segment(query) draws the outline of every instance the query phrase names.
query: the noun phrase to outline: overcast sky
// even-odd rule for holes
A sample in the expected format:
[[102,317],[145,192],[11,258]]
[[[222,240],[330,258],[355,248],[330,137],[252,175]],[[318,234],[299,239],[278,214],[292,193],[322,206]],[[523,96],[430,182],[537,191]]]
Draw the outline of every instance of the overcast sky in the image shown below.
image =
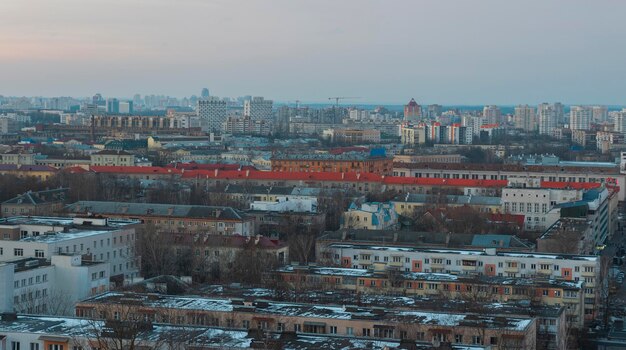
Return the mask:
[[131,96],[135,93],[179,96],[199,95],[201,88],[208,87],[214,96],[260,95],[280,101],[325,101],[330,96],[359,96],[359,103],[404,103],[413,96],[421,103],[460,104],[507,104],[548,102],[626,104],[626,0],[572,0],[431,0],[145,0],[0,0],[0,95],[89,96],[99,91],[105,96]]

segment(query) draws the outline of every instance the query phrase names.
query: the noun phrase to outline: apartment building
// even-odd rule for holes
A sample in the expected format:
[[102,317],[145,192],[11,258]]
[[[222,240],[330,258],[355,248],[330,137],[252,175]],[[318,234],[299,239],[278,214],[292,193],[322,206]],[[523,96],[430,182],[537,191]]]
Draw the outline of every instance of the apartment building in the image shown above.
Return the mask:
[[227,328],[256,329],[264,331],[290,332],[329,335],[371,337],[388,340],[396,340],[405,339],[411,341],[451,342],[457,345],[490,345],[493,350],[506,349],[514,343],[524,349],[533,349],[536,345],[536,319],[531,317],[500,317],[468,313],[448,313],[426,312],[414,310],[394,310],[353,306],[319,305],[258,300],[250,301],[226,299],[189,297],[131,293],[109,293],[87,299],[77,305],[76,312],[78,317],[94,317],[99,315],[115,318],[129,312],[140,315],[153,322],[171,322],[181,325],[227,326]]
[[362,295],[378,295],[382,294],[401,295],[413,298],[430,298],[435,304],[444,300],[469,300],[473,304],[494,303],[528,303],[532,302],[555,307],[564,307],[567,321],[575,327],[582,327],[584,319],[584,281],[572,282],[542,278],[519,278],[492,276],[472,276],[437,273],[404,272],[391,268],[382,263],[374,263],[373,268],[367,269],[339,268],[311,266],[287,266],[279,269],[279,278],[295,290],[337,290],[348,291]]
[[70,254],[82,255],[87,260],[107,262],[110,268],[107,275],[119,282],[124,279],[131,279],[139,276],[139,263],[140,259],[135,253],[135,232],[138,222],[127,220],[110,220],[103,218],[31,217],[8,217],[0,220],[0,262],[6,262],[24,258],[43,258],[49,260],[55,255]]
[[65,207],[63,211],[66,215],[79,216],[88,214],[111,218],[136,220],[146,224],[154,225],[156,229],[165,232],[201,232],[222,235],[232,235],[237,234],[245,236],[255,235],[254,218],[230,207],[212,206],[178,205],[170,204],[92,201],[79,201]]
[[68,188],[59,188],[57,189],[38,191],[34,192],[30,191],[5,201],[0,204],[0,216],[4,217],[15,216],[48,216],[52,215],[63,207],[65,199],[69,190]]
[[[394,163],[393,176],[423,179],[431,179],[454,180],[458,179],[473,180],[506,180],[510,178],[525,178],[540,179],[541,187],[552,188],[563,188],[567,187],[582,188],[593,188],[594,184],[605,183],[619,188],[618,200],[623,202],[626,198],[626,192],[624,184],[626,184],[626,174],[620,174],[620,164],[614,163],[592,162],[566,162],[560,161],[552,164],[481,164],[463,163],[459,164],[425,163],[409,164],[405,163]],[[558,187],[554,182],[559,182]]]
[[135,156],[132,154],[125,151],[119,150],[104,150],[91,155],[91,166],[135,166]]
[[347,152],[340,154],[332,154],[328,153],[318,154],[274,154],[271,159],[272,171],[287,172],[355,172],[372,173],[382,175],[391,175],[393,159],[386,156],[384,150],[372,150],[368,155],[361,152]]
[[501,197],[497,196],[463,195],[446,195],[415,193],[406,193],[395,198],[391,201],[395,208],[395,210],[398,214],[408,216],[412,215],[416,209],[426,206],[434,205],[452,207],[470,207],[481,213],[501,213]]
[[[50,350],[131,348],[142,349],[167,350],[184,348],[192,350],[213,349],[248,350],[263,348],[274,349],[355,349],[390,350],[406,348],[407,341],[380,340],[369,338],[286,332],[266,332],[256,329],[248,330],[201,326],[162,324],[148,322],[138,319],[133,323],[134,328],[127,323],[95,319],[4,314],[0,322],[0,331],[4,337],[2,342],[10,349],[46,349]],[[488,350],[493,349],[488,345],[475,345],[471,346],[452,344],[446,350]],[[414,341],[409,344],[413,350],[433,350],[432,342]],[[129,337],[128,328],[135,329]],[[136,337],[139,332],[142,337]]]
[[376,263],[382,263],[404,272],[441,273],[458,275],[521,278],[529,278],[538,277],[573,282],[584,282],[584,315],[586,320],[591,320],[597,315],[600,297],[606,282],[603,264],[599,256],[574,255],[522,252],[498,251],[495,247],[482,250],[423,249],[406,246],[381,246],[352,244],[332,243],[320,248],[317,258],[321,264],[358,269],[368,269]]
[[35,314],[71,315],[76,302],[89,296],[108,291],[110,283],[109,278],[110,267],[108,263],[87,260],[83,260],[80,255],[54,255],[48,261],[44,258],[26,258],[0,263],[0,309],[4,312],[15,312]]

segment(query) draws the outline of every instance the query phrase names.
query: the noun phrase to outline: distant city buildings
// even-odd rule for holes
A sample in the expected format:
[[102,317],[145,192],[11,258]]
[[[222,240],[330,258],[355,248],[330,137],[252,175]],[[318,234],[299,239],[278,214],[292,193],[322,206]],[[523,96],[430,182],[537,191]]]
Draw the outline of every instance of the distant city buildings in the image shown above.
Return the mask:
[[593,108],[586,106],[570,106],[570,130],[589,130],[590,126],[593,116]]
[[433,105],[428,105],[427,108],[426,117],[430,119],[434,119],[442,115],[443,110],[442,106],[437,104],[431,104]]
[[197,113],[202,131],[207,132],[222,132],[223,123],[226,121],[227,111],[227,103],[216,97],[212,96],[205,99],[198,100],[197,105]]
[[487,125],[488,124],[498,124],[502,122],[502,115],[501,111],[499,107],[494,105],[488,105],[483,107],[483,116],[486,120]]
[[420,105],[412,98],[407,105],[404,106],[404,120],[407,121],[416,121],[420,119],[422,115],[422,110]]
[[528,105],[519,105],[515,107],[514,114],[514,123],[516,128],[524,130],[528,132],[533,132],[537,131],[538,127],[536,108]]
[[273,100],[266,100],[262,97],[253,97],[253,98],[245,100],[243,106],[243,112],[244,116],[248,116],[252,118],[252,120],[262,120],[268,123],[273,124]]
[[323,137],[330,140],[331,142],[335,142],[353,144],[365,144],[380,143],[381,139],[381,134],[380,130],[376,129],[347,129],[334,128],[328,129],[323,131]]
[[203,88],[201,92],[201,96],[200,97],[204,99],[208,98],[210,96],[209,89],[207,88]]
[[118,99],[114,98],[108,98],[106,102],[106,110],[108,114],[119,114],[120,112],[120,104]]
[[554,131],[559,125],[560,116],[562,116],[562,109],[556,104],[543,103],[538,106],[538,124],[539,133],[543,135],[552,135]]

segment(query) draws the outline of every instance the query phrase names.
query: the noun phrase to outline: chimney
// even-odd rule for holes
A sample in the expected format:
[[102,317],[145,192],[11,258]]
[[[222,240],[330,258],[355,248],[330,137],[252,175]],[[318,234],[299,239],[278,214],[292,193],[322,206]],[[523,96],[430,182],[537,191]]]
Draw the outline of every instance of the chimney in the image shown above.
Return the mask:
[[218,171],[220,171],[216,168],[214,171],[214,176],[217,177],[218,175]]

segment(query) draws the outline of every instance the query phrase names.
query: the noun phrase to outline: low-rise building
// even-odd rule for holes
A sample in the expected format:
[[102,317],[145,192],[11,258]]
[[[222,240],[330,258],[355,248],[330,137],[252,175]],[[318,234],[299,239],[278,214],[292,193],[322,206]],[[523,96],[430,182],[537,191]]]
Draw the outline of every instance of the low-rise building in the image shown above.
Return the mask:
[[398,225],[398,215],[392,203],[369,202],[363,203],[359,203],[353,202],[348,209],[343,215],[342,227],[347,228],[378,230],[382,230],[396,228]]
[[122,150],[104,150],[91,155],[91,166],[135,166],[135,156],[132,154]]
[[30,191],[3,202],[0,205],[0,216],[4,217],[15,216],[51,216],[60,210],[63,207],[69,188],[58,188],[60,189],[47,190],[34,192]]
[[571,282],[584,281],[584,315],[586,320],[592,320],[598,313],[602,291],[605,286],[605,273],[606,267],[599,256],[501,251],[496,248],[487,248],[483,250],[474,250],[423,248],[361,244],[331,243],[317,250],[317,261],[326,266],[339,266],[347,268],[366,269],[378,264],[384,264],[405,272],[433,273],[518,278],[546,278]]
[[396,340],[446,342],[468,345],[490,345],[493,350],[506,349],[513,344],[523,349],[535,347],[537,332],[536,319],[531,317],[504,317],[467,313],[458,313],[426,312],[414,310],[394,310],[349,306],[316,305],[258,300],[251,302],[227,299],[188,297],[126,293],[107,293],[85,300],[76,306],[77,316],[90,318],[101,314],[121,315],[124,311],[139,315],[156,322],[169,322],[174,321],[178,324],[220,326],[243,329],[256,329],[264,331],[307,333],[324,335],[353,336],[371,337],[388,340]]
[[292,288],[298,291],[307,290],[340,290],[349,291],[361,295],[374,295],[383,294],[430,298],[435,304],[440,300],[468,300],[477,305],[499,302],[519,302],[534,303],[555,307],[565,306],[566,320],[572,327],[581,328],[584,322],[584,281],[573,282],[550,279],[460,275],[441,273],[403,272],[397,269],[386,267],[384,263],[375,263],[372,269],[337,268],[310,266],[286,266],[278,270],[279,280],[286,283]]
[[361,152],[347,152],[340,154],[323,153],[311,154],[276,154],[271,157],[272,167],[272,171],[287,172],[353,172],[372,173],[382,175],[391,175],[392,169],[393,159],[385,154],[384,150],[380,149],[372,149],[369,154]]
[[152,225],[158,230],[164,232],[198,232],[222,235],[238,235],[248,236],[255,235],[254,218],[230,207],[185,205],[149,203],[113,202],[97,201],[79,201],[64,207],[63,212],[67,215],[79,216],[88,214],[111,218],[116,218],[137,220],[145,224]]
[[420,341],[403,341],[383,340],[361,337],[298,333],[288,331],[280,332],[263,331],[258,329],[229,329],[211,326],[202,326],[180,325],[149,322],[129,316],[121,320],[108,319],[66,318],[43,316],[5,314],[0,321],[0,331],[3,335],[6,346],[12,349],[50,349],[54,350],[95,348],[100,349],[124,348],[166,350],[183,348],[192,350],[213,349],[248,350],[263,348],[276,349],[353,349],[390,350],[406,349],[407,343],[413,350],[488,350],[493,348],[488,345],[476,345],[454,344],[440,348],[434,348],[432,342]]
[[344,129],[332,128],[323,131],[323,136],[333,142],[345,143],[352,144],[371,144],[380,143],[381,137],[381,131],[377,129]]
[[390,202],[394,205],[396,213],[401,215],[410,216],[418,209],[427,206],[463,207],[465,206],[470,207],[482,213],[501,213],[501,198],[493,196],[467,195],[460,195],[416,194],[408,193],[405,195],[400,195]]

